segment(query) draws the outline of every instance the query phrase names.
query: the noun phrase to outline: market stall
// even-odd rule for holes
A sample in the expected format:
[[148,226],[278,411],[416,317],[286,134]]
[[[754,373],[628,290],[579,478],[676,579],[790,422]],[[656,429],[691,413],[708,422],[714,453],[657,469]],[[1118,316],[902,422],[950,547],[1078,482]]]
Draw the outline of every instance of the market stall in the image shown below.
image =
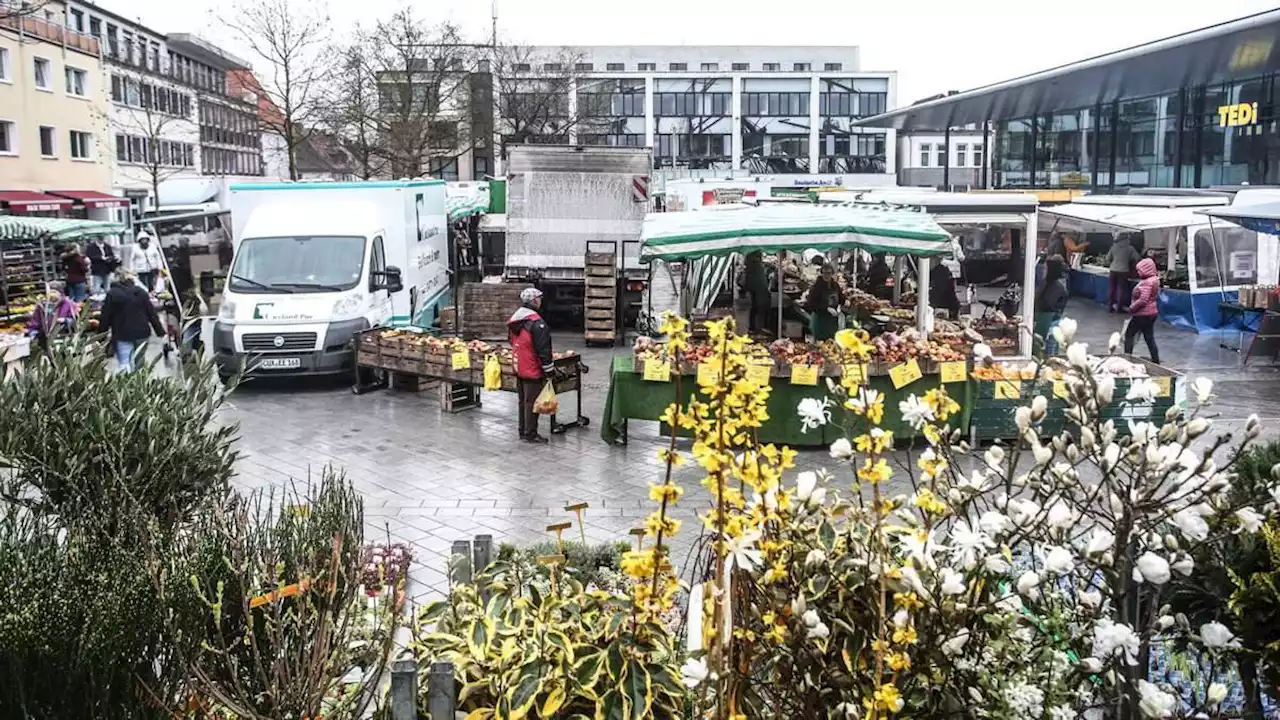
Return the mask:
[[[1253,356],[1270,355],[1274,360],[1280,356],[1280,272],[1280,200],[1272,199],[1274,191],[1250,191],[1239,193],[1231,206],[1198,211],[1209,218],[1215,241],[1215,249],[1221,251],[1219,233],[1230,235],[1235,227],[1256,233],[1258,238],[1257,275],[1258,285],[1239,288],[1237,301],[1224,301],[1219,308],[1224,314],[1238,318],[1242,329],[1240,342],[1232,349],[1240,353],[1243,349],[1243,333],[1248,332],[1253,334],[1243,360],[1246,365]],[[1252,202],[1249,195],[1266,193],[1259,202]]]
[[[1207,217],[1196,211],[1228,204],[1226,195],[1163,196],[1153,195],[1122,196],[1086,196],[1067,204],[1043,208],[1046,228],[1111,238],[1093,243],[1081,267],[1072,271],[1071,289],[1074,294],[1107,303],[1109,270],[1105,263],[1106,252],[1113,240],[1127,233],[1134,248],[1154,260],[1161,272],[1160,317],[1174,326],[1205,333],[1236,326],[1238,320],[1222,316],[1219,303],[1236,301],[1240,287],[1257,284],[1258,233],[1239,227],[1215,237]],[[1124,305],[1131,289],[1126,287]]]
[[[927,260],[951,255],[951,238],[927,213],[843,205],[779,204],[728,212],[655,214],[645,220],[641,261],[720,258],[756,252],[773,255],[781,278],[785,259],[803,251],[828,252],[855,249],[915,256],[927,273]],[[967,356],[974,341],[957,332],[954,344],[926,336],[927,293],[913,299],[912,308],[894,308],[851,287],[842,287],[841,315],[849,320],[882,319],[885,331],[873,339],[875,355],[868,364],[848,365],[844,353],[832,341],[805,343],[783,338],[759,347],[773,390],[771,401],[773,420],[760,431],[763,440],[801,445],[829,442],[822,432],[801,433],[794,406],[802,399],[827,397],[826,378],[857,372],[869,386],[887,394],[885,427],[901,429],[896,399],[946,383],[964,383]],[[684,354],[685,363],[677,368],[661,344],[642,337],[636,344],[633,357],[615,359],[601,438],[611,443],[625,438],[628,419],[655,420],[672,400],[695,387],[700,368],[697,360],[711,350],[699,345]],[[778,324],[782,324],[782,302],[777,302]]]
[[[356,334],[356,385],[352,388],[357,394],[389,386],[414,391],[425,389],[427,383],[436,382],[440,389],[442,406],[452,413],[481,406],[481,389],[516,392],[518,384],[511,347],[478,340],[465,341],[458,338],[441,338],[410,327],[406,328],[374,328]],[[559,434],[573,427],[586,427],[590,421],[582,412],[582,377],[589,370],[576,351],[555,353],[553,361],[557,370],[551,382],[557,395],[572,392],[576,394],[576,413],[574,421],[560,423],[555,414],[551,415],[551,432]],[[362,384],[361,378],[369,374],[381,376],[374,384]],[[496,365],[495,383],[488,382],[489,365]]]

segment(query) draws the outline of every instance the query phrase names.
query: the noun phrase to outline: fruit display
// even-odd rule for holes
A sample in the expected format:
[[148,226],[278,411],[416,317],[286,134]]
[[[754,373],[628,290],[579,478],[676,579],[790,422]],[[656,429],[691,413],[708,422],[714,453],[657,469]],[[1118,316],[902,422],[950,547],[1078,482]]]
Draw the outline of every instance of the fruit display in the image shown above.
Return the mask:
[[[970,374],[977,379],[990,381],[1016,381],[1037,379],[1037,365],[1033,362],[1020,364],[1010,363],[996,363],[988,365],[981,365],[974,368]],[[1046,365],[1039,373],[1042,380],[1054,381],[1064,379],[1061,371],[1051,366]]]
[[798,343],[783,338],[772,343],[769,347],[769,351],[775,362],[782,365],[823,365],[827,359],[821,347],[804,343]]

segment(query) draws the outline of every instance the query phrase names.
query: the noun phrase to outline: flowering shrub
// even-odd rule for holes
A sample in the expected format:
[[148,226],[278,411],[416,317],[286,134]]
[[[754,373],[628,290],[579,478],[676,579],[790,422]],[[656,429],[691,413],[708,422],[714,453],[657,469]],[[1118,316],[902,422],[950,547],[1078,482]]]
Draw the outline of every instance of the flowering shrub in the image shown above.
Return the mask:
[[[829,450],[839,469],[834,473],[801,473],[793,484],[781,482],[794,457],[790,450],[757,443],[754,432],[764,420],[768,386],[748,380],[749,340],[735,336],[727,323],[708,324],[719,375],[705,374],[700,392],[686,407],[669,407],[665,421],[694,432],[691,455],[704,472],[710,507],[702,516],[713,561],[707,582],[691,592],[690,632],[701,648],[684,667],[685,680],[720,717],[937,717],[956,715],[1008,718],[1135,716],[1161,718],[1218,712],[1226,691],[1218,683],[1189,698],[1148,675],[1146,659],[1154,638],[1177,637],[1209,654],[1225,652],[1236,642],[1225,625],[1180,623],[1167,609],[1172,579],[1195,572],[1194,551],[1231,535],[1255,533],[1276,507],[1238,505],[1231,500],[1231,464],[1259,428],[1253,417],[1242,441],[1209,436],[1210,422],[1201,411],[1212,402],[1212,383],[1197,380],[1190,409],[1172,408],[1160,423],[1127,421],[1123,438],[1113,421],[1099,421],[1101,410],[1117,399],[1136,405],[1150,403],[1155,391],[1142,382],[1123,399],[1116,398],[1114,378],[1096,373],[1085,346],[1073,342],[1074,322],[1057,327],[1070,366],[1066,381],[1068,431],[1041,434],[1049,403],[1041,396],[1017,411],[1018,449],[996,445],[975,456],[951,424],[960,407],[940,388],[902,402],[898,409],[924,446],[901,463],[892,452],[896,438],[879,427],[885,410],[883,396],[848,377],[831,386],[845,434]],[[843,330],[835,340],[850,362],[867,358],[866,335]],[[657,579],[669,576],[661,550],[632,565]],[[654,489],[661,510],[681,495],[668,482]],[[827,422],[825,408],[805,407],[804,422],[813,428]],[[673,446],[663,452],[670,468],[686,460]]]

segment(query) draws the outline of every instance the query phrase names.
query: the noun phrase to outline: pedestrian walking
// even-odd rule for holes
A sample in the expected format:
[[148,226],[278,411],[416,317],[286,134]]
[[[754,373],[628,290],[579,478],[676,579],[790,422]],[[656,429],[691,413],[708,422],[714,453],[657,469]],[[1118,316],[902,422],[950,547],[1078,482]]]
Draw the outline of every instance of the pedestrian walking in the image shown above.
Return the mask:
[[154,291],[156,280],[160,271],[164,266],[163,257],[159,248],[148,235],[142,234],[137,237],[137,242],[131,257],[131,269],[135,275],[138,283],[148,294]]
[[156,336],[164,337],[165,332],[148,292],[136,284],[132,271],[123,271],[106,295],[101,308],[100,327],[110,333],[110,340],[113,344],[119,372],[130,372],[134,366],[134,359],[140,345],[144,345],[153,332]]
[[1128,288],[1128,282],[1130,278],[1132,269],[1139,259],[1137,252],[1132,246],[1129,235],[1125,234],[1116,238],[1108,252],[1106,257],[1109,267],[1108,308],[1111,313],[1123,311],[1125,292]]
[[66,331],[72,329],[78,316],[79,306],[63,293],[63,285],[52,282],[44,300],[36,305],[26,327],[28,334],[34,336],[41,347],[47,346],[48,338],[57,331]]
[[104,295],[109,287],[109,279],[111,274],[120,264],[113,247],[100,237],[91,238],[84,253],[90,262],[90,294],[94,296]]
[[1124,336],[1124,347],[1127,354],[1132,354],[1138,332],[1142,333],[1148,348],[1151,361],[1156,364],[1160,363],[1159,353],[1154,334],[1154,327],[1158,317],[1158,300],[1160,288],[1159,278],[1156,264],[1152,259],[1148,258],[1140,261],[1137,265],[1139,280],[1134,290],[1130,308],[1131,315]]
[[526,288],[521,293],[521,307],[516,310],[507,322],[518,381],[519,413],[519,431],[521,439],[531,443],[547,443],[548,439],[538,434],[538,415],[535,410],[535,401],[548,379],[555,371],[551,332],[539,313],[542,303],[543,293],[535,288]]
[[62,256],[62,265],[64,273],[66,292],[74,302],[80,302],[84,300],[88,292],[87,282],[91,264],[89,258],[82,254],[80,246],[73,242]]

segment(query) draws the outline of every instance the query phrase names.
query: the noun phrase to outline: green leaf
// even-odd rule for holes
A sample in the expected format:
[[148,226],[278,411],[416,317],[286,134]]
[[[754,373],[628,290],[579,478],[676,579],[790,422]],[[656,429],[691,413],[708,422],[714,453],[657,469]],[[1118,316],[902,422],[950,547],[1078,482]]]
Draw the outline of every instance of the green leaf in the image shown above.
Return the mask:
[[436,622],[450,609],[450,605],[447,601],[441,600],[435,600],[429,602],[419,613],[419,621],[423,623],[431,623]]
[[494,635],[492,621],[487,617],[482,616],[472,621],[467,631],[466,643],[473,656],[479,660],[486,659],[488,644]]
[[681,700],[687,695],[687,690],[683,683],[679,673],[674,667],[664,665],[656,667],[651,667],[652,686],[657,689],[676,699]]
[[631,720],[644,720],[647,716],[652,703],[651,675],[644,666],[634,660],[628,663],[626,676],[622,684],[624,695],[629,701],[631,708]]
[[580,688],[590,688],[595,685],[604,666],[605,654],[597,649],[579,657],[573,668],[573,678],[576,686]]
[[611,608],[612,612],[606,627],[606,638],[614,638],[619,632],[623,623],[630,617],[628,613],[624,612],[620,609]]
[[550,718],[554,716],[565,703],[567,699],[567,694],[563,684],[557,684],[549,693],[543,703],[539,711],[540,718]]
[[806,595],[812,599],[819,599],[825,594],[830,585],[830,577],[824,574],[813,577],[809,580],[808,585],[809,591]]
[[434,648],[460,648],[466,645],[462,637],[447,633],[433,633],[426,636],[423,640],[424,644],[428,644]]
[[471,695],[478,691],[485,689],[490,685],[488,678],[465,684],[460,691],[457,698],[457,702],[458,706],[464,706]]
[[629,709],[626,705],[628,699],[616,690],[610,690],[597,701],[595,716],[596,720],[626,720],[629,716]]
[[465,720],[488,720],[494,716],[494,708],[481,708],[472,711],[466,715]]
[[625,666],[620,644],[615,643],[610,645],[606,657],[606,667],[610,678],[616,683],[621,680]]
[[574,648],[568,637],[562,632],[555,630],[548,630],[545,634],[545,638],[549,644],[560,649],[564,654],[568,662],[573,663],[575,656]]
[[819,528],[819,539],[825,550],[829,553],[834,550],[836,541],[836,533],[834,527],[825,519]]
[[520,668],[520,675],[509,695],[510,720],[520,720],[526,716],[533,707],[537,696],[542,690],[547,665],[544,661],[537,660]]

